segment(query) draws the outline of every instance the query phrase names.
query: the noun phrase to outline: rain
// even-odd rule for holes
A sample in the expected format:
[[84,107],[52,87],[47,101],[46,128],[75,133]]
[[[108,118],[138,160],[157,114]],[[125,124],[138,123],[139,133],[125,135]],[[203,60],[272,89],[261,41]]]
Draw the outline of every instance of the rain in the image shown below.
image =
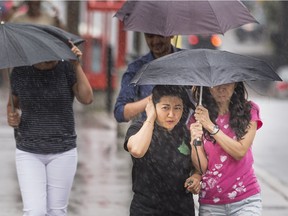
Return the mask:
[[[53,0],[51,1],[42,1],[41,9],[56,18],[58,25],[66,31],[79,36],[86,41],[78,46],[83,51],[82,66],[93,90],[94,100],[92,104],[86,105],[81,104],[75,99],[73,105],[77,138],[78,164],[69,200],[68,215],[73,216],[82,216],[107,215],[127,216],[133,195],[132,188],[132,162],[130,154],[124,150],[124,141],[126,133],[131,123],[118,123],[113,114],[114,106],[121,87],[121,79],[129,63],[143,55],[149,51],[142,33],[131,31],[125,31],[119,21],[114,15],[125,1],[61,1]],[[284,1],[242,1],[260,24],[252,23],[228,31],[223,34],[207,35],[180,35],[172,40],[172,44],[180,48],[187,49],[209,48],[215,50],[222,50],[258,58],[267,62],[282,78],[283,82],[266,81],[247,82],[248,96],[260,106],[260,112],[264,127],[258,131],[253,144],[254,162],[254,169],[262,189],[263,209],[263,216],[269,216],[273,214],[283,216],[288,214],[288,178],[286,172],[287,157],[288,151],[285,136],[287,130],[288,114],[288,80],[284,79],[288,73],[287,20],[288,2]],[[12,216],[21,215],[23,206],[16,173],[15,158],[15,151],[16,147],[13,128],[8,126],[6,108],[10,92],[9,79],[9,69],[0,69],[0,142],[1,146],[0,173],[0,208],[3,216]],[[27,9],[21,1],[0,1],[0,21],[8,23],[16,13],[21,13]],[[198,212],[198,196],[194,195],[195,212]],[[169,178],[169,167],[167,167],[167,178]],[[177,159],[171,157],[171,164]],[[46,91],[48,99],[50,93]],[[164,148],[163,154],[167,153]]]

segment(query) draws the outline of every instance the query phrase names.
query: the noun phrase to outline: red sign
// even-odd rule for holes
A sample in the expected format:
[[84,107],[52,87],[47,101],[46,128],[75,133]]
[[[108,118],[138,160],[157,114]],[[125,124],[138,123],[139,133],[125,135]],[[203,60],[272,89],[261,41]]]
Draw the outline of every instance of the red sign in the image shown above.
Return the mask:
[[92,10],[107,11],[116,11],[121,8],[125,1],[126,0],[117,0],[119,1],[109,0],[104,1],[96,0],[89,0],[87,6],[88,4],[88,10]]

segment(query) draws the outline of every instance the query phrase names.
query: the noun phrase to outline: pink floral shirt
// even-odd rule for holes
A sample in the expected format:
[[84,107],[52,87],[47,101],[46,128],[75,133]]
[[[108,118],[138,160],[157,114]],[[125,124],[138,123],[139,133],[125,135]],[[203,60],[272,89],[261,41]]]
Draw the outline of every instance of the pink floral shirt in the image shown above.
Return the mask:
[[[260,187],[258,183],[254,172],[253,165],[254,161],[251,146],[244,157],[240,160],[236,160],[233,158],[222,149],[218,143],[213,144],[213,143],[205,139],[204,142],[204,146],[208,160],[208,168],[206,172],[202,177],[202,188],[199,197],[199,202],[205,204],[228,204],[242,200],[260,192]],[[236,139],[235,133],[231,129],[229,125],[229,113],[224,115],[219,115],[216,122],[220,129],[226,134],[234,139]],[[257,121],[257,129],[263,126],[259,114],[259,106],[252,102],[251,117],[251,121]]]

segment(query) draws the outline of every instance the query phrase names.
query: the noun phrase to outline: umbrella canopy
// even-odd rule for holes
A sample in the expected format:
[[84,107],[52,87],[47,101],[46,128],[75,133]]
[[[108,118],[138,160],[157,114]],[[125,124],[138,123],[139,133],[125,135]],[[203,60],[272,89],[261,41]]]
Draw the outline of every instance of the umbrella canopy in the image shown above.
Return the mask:
[[48,32],[36,27],[30,26],[26,24],[14,23],[8,23],[0,22],[0,45],[1,49],[0,56],[0,69],[9,68],[20,66],[31,65],[42,62],[47,61],[62,60],[60,59],[71,60],[76,60],[77,58],[70,48],[67,43],[56,37]]
[[263,60],[238,54],[233,53],[226,51],[206,49],[196,49],[194,50],[183,50],[157,59],[143,66],[136,74],[130,83],[138,85],[176,85],[199,86],[206,86],[211,87],[223,84],[246,81],[257,81],[261,80],[274,81],[282,81],[273,68]]
[[257,22],[250,13],[248,9],[241,2],[237,0],[224,1],[206,0],[197,1],[191,0],[163,1],[140,0],[142,1],[128,1],[119,9],[115,15],[119,20],[123,21],[124,29],[134,31],[154,34],[166,36],[197,34],[205,35],[214,34],[224,34],[227,30],[232,29],[251,22]]
[[77,46],[84,42],[85,40],[79,36],[66,31],[60,28],[50,25],[32,24],[22,24],[30,28],[37,28],[42,30],[54,36],[59,39],[65,43],[69,46],[72,45],[68,42],[69,40],[71,41]]

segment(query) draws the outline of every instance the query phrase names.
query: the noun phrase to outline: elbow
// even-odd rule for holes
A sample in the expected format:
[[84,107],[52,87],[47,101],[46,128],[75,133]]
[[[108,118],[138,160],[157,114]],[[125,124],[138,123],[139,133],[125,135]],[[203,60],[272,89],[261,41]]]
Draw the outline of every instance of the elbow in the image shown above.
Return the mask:
[[125,122],[124,118],[120,117],[115,111],[114,113],[114,117],[118,123],[122,123]]
[[208,166],[207,160],[206,162],[205,162],[201,164],[201,168],[200,169],[202,170],[198,170],[200,174],[201,173],[203,174],[206,173]]
[[129,151],[132,156],[136,158],[141,158],[146,154],[144,153],[143,152],[136,149],[129,149]]
[[238,161],[239,161],[245,156],[234,156],[234,159]]
[[238,151],[240,152],[236,152],[238,153],[234,155],[233,158],[238,161],[245,157],[246,153],[246,151]]
[[128,145],[128,150],[131,155],[136,158],[141,158],[145,155],[145,151],[144,153],[143,149],[135,147],[133,147],[133,146],[129,148],[129,147]]
[[93,103],[93,97],[89,98],[85,99],[87,100],[82,101],[83,104],[88,105]]
[[78,99],[79,102],[85,105],[87,105],[92,104],[93,100],[93,98],[90,98],[88,97],[80,100]]
[[80,94],[77,99],[78,99],[78,101],[85,105],[87,105],[92,104],[94,99],[93,94],[93,92],[87,92],[87,93],[81,96]]
[[202,169],[203,174],[206,173],[208,166],[208,164],[206,163],[201,167]]
[[114,111],[114,117],[118,123],[129,122],[129,120],[126,120],[124,117],[123,111],[122,113],[120,109],[121,108],[116,108],[115,106]]

